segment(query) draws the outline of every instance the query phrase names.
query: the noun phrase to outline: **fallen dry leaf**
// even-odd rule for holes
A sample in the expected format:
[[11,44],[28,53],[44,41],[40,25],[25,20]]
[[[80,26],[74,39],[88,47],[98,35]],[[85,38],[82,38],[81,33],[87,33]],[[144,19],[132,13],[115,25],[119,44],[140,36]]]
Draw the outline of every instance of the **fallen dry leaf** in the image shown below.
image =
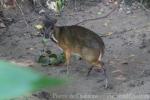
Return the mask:
[[105,34],[109,36],[112,35],[113,33],[114,32],[109,32]]
[[43,29],[43,25],[38,24],[34,26],[36,27],[35,28],[39,30]]
[[118,75],[120,76],[118,76],[114,78],[121,81],[125,81],[127,78],[122,75]]

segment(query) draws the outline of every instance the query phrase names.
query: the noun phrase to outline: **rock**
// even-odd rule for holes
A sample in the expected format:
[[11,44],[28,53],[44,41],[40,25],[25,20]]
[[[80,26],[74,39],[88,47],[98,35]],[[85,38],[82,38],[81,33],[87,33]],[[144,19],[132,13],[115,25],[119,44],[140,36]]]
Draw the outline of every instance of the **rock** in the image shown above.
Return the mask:
[[0,28],[6,28],[6,25],[5,24],[1,22],[0,24]]
[[147,47],[145,46],[147,45],[143,44],[138,48],[143,49]]
[[149,53],[150,53],[150,50],[146,51]]
[[44,8],[43,10],[42,8],[39,12],[39,14],[44,14],[45,12]]
[[127,15],[133,13],[129,10],[127,11],[126,12]]

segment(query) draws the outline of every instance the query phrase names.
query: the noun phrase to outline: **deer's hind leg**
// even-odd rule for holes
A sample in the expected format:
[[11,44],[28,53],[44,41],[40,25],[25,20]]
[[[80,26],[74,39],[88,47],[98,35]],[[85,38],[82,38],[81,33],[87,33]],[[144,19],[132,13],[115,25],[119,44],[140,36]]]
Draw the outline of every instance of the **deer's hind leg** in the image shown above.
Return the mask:
[[101,72],[102,71],[105,78],[105,88],[108,88],[108,78],[105,67],[104,68],[104,63],[101,61],[96,61],[98,62],[94,63],[96,67],[93,68],[95,69],[99,72]]
[[87,75],[88,76],[89,76],[94,67],[93,64],[89,69]]

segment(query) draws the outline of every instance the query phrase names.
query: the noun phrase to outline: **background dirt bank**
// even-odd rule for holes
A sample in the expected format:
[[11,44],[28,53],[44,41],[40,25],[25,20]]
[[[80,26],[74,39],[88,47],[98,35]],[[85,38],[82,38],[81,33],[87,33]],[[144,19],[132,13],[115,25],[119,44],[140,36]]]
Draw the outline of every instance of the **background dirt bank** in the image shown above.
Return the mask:
[[[99,20],[87,22],[81,25],[92,30],[100,35],[103,34],[112,33],[112,35],[103,38],[106,46],[106,50],[104,60],[107,71],[110,77],[110,81],[112,85],[112,89],[104,89],[103,85],[104,85],[103,79],[103,75],[101,73],[97,73],[93,71],[87,79],[86,75],[87,71],[90,66],[89,64],[82,60],[73,60],[71,64],[72,69],[70,75],[73,80],[73,82],[67,86],[62,87],[54,90],[48,89],[49,90],[44,90],[26,97],[20,98],[23,100],[71,100],[73,99],[63,97],[63,99],[55,98],[56,95],[72,95],[77,96],[73,100],[88,100],[77,97],[80,95],[93,95],[100,96],[93,99],[94,100],[130,100],[132,99],[127,97],[137,97],[137,93],[143,95],[137,99],[140,100],[149,100],[150,98],[150,63],[150,16],[140,8],[132,9],[132,13],[128,14],[126,10],[119,10],[115,11],[112,15],[107,18]],[[63,66],[56,66],[52,67],[50,66],[42,67],[36,63],[36,60],[39,56],[43,48],[42,39],[34,28],[35,24],[39,23],[39,15],[32,11],[31,8],[27,9],[24,6],[23,10],[25,14],[25,17],[29,24],[28,28],[25,24],[19,9],[15,9],[7,10],[4,13],[6,17],[14,18],[14,22],[7,28],[0,29],[0,58],[10,60],[16,62],[20,64],[27,65],[48,75],[53,75],[60,76],[65,75],[64,69],[67,67]],[[82,5],[78,4],[78,8],[75,12],[72,7],[65,8],[65,11],[62,16],[59,20],[58,24],[63,25],[71,25],[81,20],[90,18],[94,18],[104,14],[110,11],[112,7],[105,6],[97,0],[91,2],[87,0]],[[48,48],[55,52],[60,52],[56,45],[49,40]],[[131,93],[133,95],[127,95]],[[124,9],[124,5],[122,8]],[[126,96],[119,96],[124,95]],[[88,99],[91,100],[91,98]]]

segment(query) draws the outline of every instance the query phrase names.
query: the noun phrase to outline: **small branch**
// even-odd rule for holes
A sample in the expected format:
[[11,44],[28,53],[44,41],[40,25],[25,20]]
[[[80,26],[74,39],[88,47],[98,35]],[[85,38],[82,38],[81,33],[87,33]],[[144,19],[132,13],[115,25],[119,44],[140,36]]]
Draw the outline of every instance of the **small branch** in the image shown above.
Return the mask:
[[114,6],[112,10],[105,15],[100,17],[88,19],[82,21],[75,24],[76,25],[78,25],[88,21],[98,20],[101,19],[106,18],[110,15],[117,9],[119,8],[120,2],[123,0],[118,0],[118,3],[117,1],[115,5],[114,3]]
[[144,0],[141,0],[139,4],[146,12],[150,13],[150,10],[145,7],[143,3]]
[[85,22],[90,21],[98,20],[101,19],[106,18],[113,12],[118,8],[116,7],[107,14],[103,16],[95,18],[83,20],[83,21],[76,23],[76,25],[78,25]]
[[17,5],[21,12],[22,13],[23,19],[27,27],[28,29],[29,27],[29,26],[25,18],[25,15],[22,9],[16,0],[16,5]]

